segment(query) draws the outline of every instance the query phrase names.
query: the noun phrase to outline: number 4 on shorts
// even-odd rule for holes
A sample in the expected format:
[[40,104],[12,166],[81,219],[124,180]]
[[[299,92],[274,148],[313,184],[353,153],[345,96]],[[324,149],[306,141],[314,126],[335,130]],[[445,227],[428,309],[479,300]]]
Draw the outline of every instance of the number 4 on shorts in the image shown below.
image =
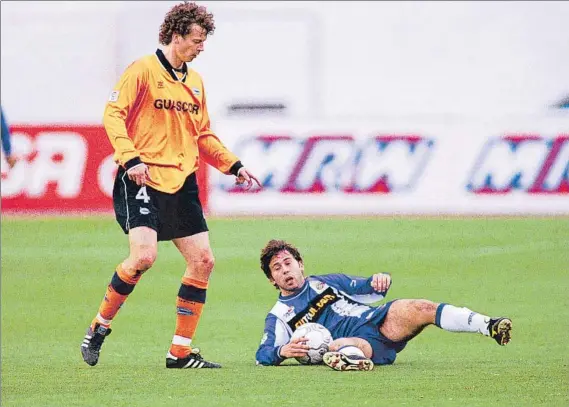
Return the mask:
[[143,203],[148,203],[150,200],[150,198],[147,193],[146,186],[142,186],[135,197],[138,200],[142,200],[145,202]]

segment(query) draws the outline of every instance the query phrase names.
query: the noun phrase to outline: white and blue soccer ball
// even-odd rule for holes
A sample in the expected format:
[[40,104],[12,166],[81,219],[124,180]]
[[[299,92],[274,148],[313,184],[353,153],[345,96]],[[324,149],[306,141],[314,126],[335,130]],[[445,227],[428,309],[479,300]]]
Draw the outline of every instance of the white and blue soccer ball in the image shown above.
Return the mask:
[[306,323],[295,330],[292,336],[292,339],[303,337],[309,338],[307,344],[310,348],[307,355],[303,357],[297,357],[296,360],[302,364],[318,364],[322,363],[324,354],[329,351],[329,346],[333,339],[330,332],[323,325],[316,323]]

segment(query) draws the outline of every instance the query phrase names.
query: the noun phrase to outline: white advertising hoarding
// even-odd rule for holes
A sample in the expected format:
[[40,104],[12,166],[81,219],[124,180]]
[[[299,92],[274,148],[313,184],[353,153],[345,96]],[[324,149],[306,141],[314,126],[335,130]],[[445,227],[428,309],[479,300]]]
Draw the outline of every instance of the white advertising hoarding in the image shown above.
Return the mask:
[[327,121],[313,122],[240,119],[219,121],[216,126],[216,132],[226,145],[240,157],[245,165],[258,175],[264,187],[245,192],[234,186],[233,179],[213,171],[210,180],[210,213],[214,215],[261,214],[316,214],[320,215],[355,214],[569,214],[569,115],[559,114],[549,116],[514,118],[490,120],[457,118],[432,120],[411,119],[340,122]]

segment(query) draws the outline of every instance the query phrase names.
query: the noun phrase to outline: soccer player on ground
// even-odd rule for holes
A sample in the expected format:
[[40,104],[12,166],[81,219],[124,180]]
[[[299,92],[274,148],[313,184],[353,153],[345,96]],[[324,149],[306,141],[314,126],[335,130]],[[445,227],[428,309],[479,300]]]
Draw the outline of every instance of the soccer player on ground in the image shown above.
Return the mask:
[[[331,333],[334,339],[330,346],[330,351],[324,355],[324,363],[336,370],[371,370],[375,365],[393,364],[396,354],[403,350],[407,343],[427,326],[433,324],[447,331],[479,333],[492,338],[500,345],[505,345],[510,341],[512,322],[507,318],[491,318],[468,309],[422,299],[402,299],[391,301],[377,307],[368,305],[383,299],[391,285],[391,276],[385,273],[375,274],[368,278],[350,276],[343,274],[331,274],[305,277],[303,260],[297,248],[283,240],[271,240],[262,250],[260,258],[261,267],[268,279],[280,292],[279,299],[266,318],[263,338],[256,354],[257,365],[280,365],[286,358],[301,357],[307,354],[306,338],[290,339],[294,331],[304,323],[315,322],[325,326]],[[340,350],[354,347],[360,350],[359,355]]]
[[213,269],[214,259],[210,245],[207,227],[198,195],[196,172],[198,166],[208,163],[222,172],[236,176],[236,182],[248,189],[256,182],[260,187],[258,179],[242,165],[238,158],[225,147],[211,130],[204,88],[200,75],[186,66],[203,51],[206,39],[215,29],[213,17],[205,8],[194,3],[184,2],[173,7],[166,15],[159,32],[159,41],[164,47],[153,54],[137,60],[128,67],[111,94],[104,113],[104,126],[115,152],[115,159],[119,166],[114,185],[113,198],[116,219],[129,238],[130,255],[118,265],[96,315],[88,329],[81,346],[81,351],[84,361],[92,366],[97,364],[102,343],[111,332],[111,322],[144,273],[153,265],[157,255],[157,241],[171,240],[183,256],[187,264],[176,299],[177,314],[175,330],[166,361],[166,368],[219,368],[219,364],[204,360],[197,349],[191,346],[206,298],[209,277]]

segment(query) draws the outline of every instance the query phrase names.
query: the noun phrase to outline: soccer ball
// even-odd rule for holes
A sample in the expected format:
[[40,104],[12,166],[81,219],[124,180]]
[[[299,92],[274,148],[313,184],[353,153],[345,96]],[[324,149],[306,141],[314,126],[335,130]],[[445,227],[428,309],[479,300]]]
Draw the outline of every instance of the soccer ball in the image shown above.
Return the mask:
[[329,351],[329,346],[333,339],[330,332],[322,325],[315,323],[307,323],[295,330],[292,336],[292,339],[303,337],[309,338],[307,344],[310,348],[307,355],[303,357],[297,357],[296,360],[302,364],[318,364],[322,363],[324,354]]

